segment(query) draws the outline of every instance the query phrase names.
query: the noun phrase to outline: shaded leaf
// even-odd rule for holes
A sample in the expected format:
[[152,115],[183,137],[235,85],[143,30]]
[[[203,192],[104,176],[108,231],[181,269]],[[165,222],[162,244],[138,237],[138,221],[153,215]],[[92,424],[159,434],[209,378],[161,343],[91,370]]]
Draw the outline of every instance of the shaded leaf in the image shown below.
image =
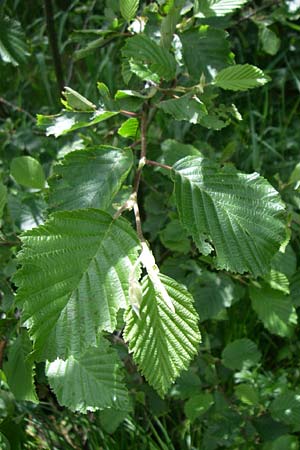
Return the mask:
[[133,159],[131,150],[124,150],[108,146],[101,146],[69,153],[60,164],[54,166],[53,175],[49,181],[50,189],[48,200],[51,210],[71,210],[92,207],[107,210],[111,204],[114,197],[121,187],[123,182],[126,178],[132,166]]
[[222,362],[224,366],[230,369],[235,370],[240,370],[251,367],[255,365],[259,362],[261,358],[261,354],[254,342],[246,338],[241,338],[243,339],[238,339],[228,344],[225,348],[222,353]]
[[110,347],[109,342],[102,338],[99,343],[98,347],[89,348],[82,354],[78,356],[71,355],[65,360],[58,359],[46,365],[46,374],[48,377],[50,385],[56,395],[58,401],[62,406],[66,406],[72,410],[84,413],[106,408],[126,409],[129,405],[127,389],[123,383],[123,378],[121,370],[121,364],[117,352]]
[[187,121],[194,124],[199,123],[202,118],[207,114],[206,106],[196,95],[190,94],[185,94],[179,98],[163,101],[159,103],[158,107],[167,113],[173,116],[176,120],[181,121]]
[[202,394],[197,394],[195,395],[186,402],[184,406],[184,410],[185,414],[190,421],[193,422],[196,418],[201,416],[208,411],[210,407],[214,404],[214,400],[212,394],[208,393],[200,393]]
[[270,410],[273,418],[285,423],[289,425],[299,425],[300,421],[300,393],[289,390],[282,393],[271,403]]
[[10,168],[11,174],[18,183],[27,187],[41,189],[45,186],[45,175],[42,167],[40,163],[35,159],[30,156],[21,156],[13,159]]
[[37,403],[38,399],[35,391],[34,380],[34,365],[33,358],[30,354],[32,351],[32,345],[27,333],[24,329],[21,334],[17,338],[9,348],[8,355],[8,360],[4,365],[4,370],[8,384],[15,398],[20,401],[25,400]]
[[14,66],[24,63],[29,55],[27,46],[25,36],[21,28],[20,23],[15,20],[6,17],[0,19],[0,57],[4,63],[10,63]]
[[7,202],[7,189],[5,185],[1,182],[0,183],[0,220],[2,217],[4,208]]
[[264,325],[270,332],[284,337],[292,335],[293,329],[297,322],[297,316],[290,297],[279,291],[275,290],[264,284],[260,288],[252,286],[250,288],[250,295],[253,308]]
[[280,40],[276,34],[269,28],[265,26],[263,26],[260,31],[259,36],[259,37],[261,41],[263,50],[268,54],[273,56],[279,51],[280,45]]

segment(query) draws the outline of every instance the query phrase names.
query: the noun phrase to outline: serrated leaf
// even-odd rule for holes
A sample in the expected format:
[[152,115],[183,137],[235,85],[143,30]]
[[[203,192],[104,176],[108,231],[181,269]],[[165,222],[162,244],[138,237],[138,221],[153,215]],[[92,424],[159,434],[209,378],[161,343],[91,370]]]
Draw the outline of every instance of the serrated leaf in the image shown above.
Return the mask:
[[207,412],[214,403],[214,400],[212,394],[208,393],[201,393],[195,395],[186,402],[184,406],[184,410],[185,414],[190,421],[193,422],[197,417],[201,416]]
[[49,181],[50,189],[48,197],[49,205],[52,210],[72,210],[92,207],[106,210],[109,208],[114,197],[121,187],[129,172],[132,166],[133,159],[131,150],[124,150],[108,146],[97,147],[69,153],[58,165],[54,166],[53,174]]
[[1,219],[3,215],[3,211],[5,206],[7,202],[7,189],[5,185],[1,182],[0,183],[0,219]]
[[56,137],[66,134],[70,132],[81,128],[93,126],[118,114],[118,111],[106,111],[100,108],[92,112],[79,112],[63,110],[60,114],[48,116],[44,115],[37,115],[37,125],[42,128],[46,130],[46,136],[53,135]]
[[17,338],[9,348],[8,355],[8,359],[4,364],[4,370],[8,384],[16,400],[21,401],[29,401],[37,403],[38,399],[35,391],[34,382],[34,365],[33,358],[30,354],[32,351],[32,345],[27,333],[24,329],[21,334]]
[[139,0],[120,0],[120,10],[123,17],[126,21],[129,21],[135,17],[139,6]]
[[183,120],[195,124],[200,123],[201,119],[207,114],[207,110],[205,105],[196,95],[190,94],[185,94],[179,98],[163,101],[159,103],[158,107],[166,113],[172,115],[175,119],[179,121]]
[[142,34],[140,34],[127,39],[126,43],[122,50],[123,57],[130,60],[132,70],[134,65],[139,69],[134,71],[139,77],[146,80],[151,78],[151,74],[155,75],[152,81],[158,81],[162,78],[168,81],[175,77],[176,65],[175,59],[172,54],[165,49],[159,46],[147,36]]
[[135,118],[129,118],[124,122],[118,130],[118,134],[123,137],[126,138],[131,138],[136,139],[139,127],[139,121]]
[[202,0],[198,2],[197,14],[195,14],[195,17],[204,17],[223,16],[230,13],[243,6],[249,0]]
[[197,352],[197,347],[200,340],[200,335],[197,324],[198,317],[193,305],[193,299],[184,286],[179,284],[174,280],[164,275],[160,275],[160,279],[173,303],[175,310],[174,314],[167,304],[157,292],[148,276],[144,278],[142,283],[143,293],[143,299],[139,309],[139,318],[131,307],[126,310],[125,317],[126,324],[124,332],[124,339],[129,342],[129,349],[133,354],[133,358],[140,370],[147,380],[159,393],[162,398],[182,370],[187,368],[191,360]]
[[201,253],[208,254],[211,248],[207,249],[207,245],[213,244],[216,252],[216,262],[219,268],[241,273],[248,271],[256,276],[266,271],[271,259],[278,249],[285,236],[285,227],[282,215],[284,207],[277,192],[268,182],[256,173],[250,175],[241,173],[229,165],[222,168],[213,162],[199,157],[189,156],[177,162],[173,167],[174,175],[176,201],[180,219],[183,225],[192,236]]
[[219,87],[225,90],[239,91],[243,91],[257,87],[262,86],[270,81],[270,77],[264,74],[262,70],[254,66],[247,64],[241,65],[236,65],[225,68],[219,72],[216,76],[214,80],[214,84]]
[[0,57],[3,61],[3,62],[12,64],[14,66],[24,63],[29,55],[27,46],[25,36],[21,28],[20,23],[14,20],[7,17],[3,17],[5,18],[0,18]]
[[71,355],[66,360],[58,359],[46,365],[46,374],[49,380],[49,383],[55,394],[59,403],[63,406],[66,406],[73,411],[84,413],[106,408],[125,409],[129,407],[128,395],[123,379],[120,360],[116,351],[110,347],[109,342],[102,338],[99,343],[98,347],[89,348],[82,354],[78,356]]
[[29,156],[21,156],[13,159],[10,167],[11,173],[16,182],[24,186],[32,188],[41,189],[45,186],[45,175],[42,167],[40,163],[36,159]]
[[264,325],[270,332],[283,337],[289,336],[293,333],[293,329],[297,322],[297,316],[290,297],[286,295],[281,291],[275,290],[264,284],[259,288],[252,285],[250,289],[250,295],[253,308]]
[[300,421],[300,395],[298,392],[290,391],[286,391],[281,394],[271,403],[270,410],[273,418],[289,425],[299,425]]
[[129,303],[129,279],[136,261],[139,244],[135,233],[129,224],[123,219],[113,220],[111,216],[99,210],[88,209],[54,213],[44,225],[22,234],[23,249],[19,256],[20,268],[15,277],[15,282],[19,288],[16,301],[23,310],[23,320],[26,320],[33,340],[37,357],[43,359],[65,358],[78,355],[89,346],[95,346],[98,330],[114,331],[116,324],[116,316],[119,308],[123,308]]
[[235,370],[240,370],[245,369],[251,367],[255,365],[259,362],[261,358],[261,354],[254,342],[246,338],[241,338],[243,339],[238,339],[228,344],[225,348],[222,353],[222,362],[224,366],[230,369]]
[[202,74],[209,80],[213,78],[216,72],[233,63],[233,54],[231,53],[229,43],[227,39],[227,34],[224,30],[216,29],[206,26],[202,26],[197,29],[191,30],[183,33],[180,37],[183,47],[183,57],[189,73],[193,79],[199,81]]

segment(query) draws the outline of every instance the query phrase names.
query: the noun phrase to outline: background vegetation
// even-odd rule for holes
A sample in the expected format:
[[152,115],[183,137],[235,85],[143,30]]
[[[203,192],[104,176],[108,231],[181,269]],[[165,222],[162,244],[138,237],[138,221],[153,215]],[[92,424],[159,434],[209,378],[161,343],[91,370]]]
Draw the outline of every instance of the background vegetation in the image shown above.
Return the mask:
[[[30,341],[20,322],[20,313],[15,304],[15,286],[11,279],[17,268],[16,255],[20,248],[19,234],[43,223],[49,212],[49,190],[44,180],[52,175],[56,163],[69,153],[93,145],[131,146],[139,159],[139,140],[118,132],[122,122],[131,116],[124,112],[122,120],[118,117],[60,137],[46,136],[43,127],[37,126],[36,115],[56,114],[61,108],[60,97],[63,86],[69,86],[94,103],[124,87],[121,65],[121,51],[126,37],[132,32],[121,13],[118,0],[54,1],[52,13],[49,0],[39,4],[31,1],[3,0],[0,6],[0,201],[1,222],[0,249],[1,314],[0,331],[1,390],[0,395],[0,447],[4,449],[168,449],[298,450],[300,440],[300,346],[298,317],[300,302],[300,158],[299,154],[300,54],[300,6],[298,1],[249,1],[231,15],[207,18],[197,15],[198,2],[185,2],[186,13],[178,22],[184,29],[192,21],[229,32],[230,48],[238,64],[249,63],[262,69],[272,79],[266,85],[250,91],[218,94],[218,124],[209,128],[186,121],[178,122],[158,108],[154,111],[147,135],[149,159],[170,165],[184,155],[199,151],[205,156],[221,164],[234,164],[242,173],[260,172],[280,194],[286,205],[288,220],[289,244],[273,258],[270,271],[260,278],[216,270],[211,257],[200,255],[179,222],[172,193],[172,184],[161,168],[145,167],[139,193],[144,234],[151,245],[161,272],[188,286],[199,314],[202,339],[199,353],[188,370],[181,375],[163,399],[142,379],[127,352],[120,334],[114,334],[114,341],[126,367],[126,380],[132,402],[131,412],[104,410],[86,414],[75,413],[59,405],[48,384],[44,363],[36,363],[35,382],[39,403],[20,389],[28,381],[23,377],[31,363],[27,356]],[[161,0],[156,2],[140,2],[139,16],[148,18],[147,29],[150,34],[159,29],[174,2]],[[40,163],[34,167],[34,182],[21,164],[20,156],[30,156]],[[127,197],[132,180],[129,176],[115,201],[118,207]],[[135,97],[126,110],[140,105]],[[132,27],[144,24],[141,19],[133,22]],[[211,55],[219,50],[211,43]],[[207,92],[206,102],[215,101]],[[125,215],[132,222],[131,212]],[[52,40],[55,34],[57,45]]]

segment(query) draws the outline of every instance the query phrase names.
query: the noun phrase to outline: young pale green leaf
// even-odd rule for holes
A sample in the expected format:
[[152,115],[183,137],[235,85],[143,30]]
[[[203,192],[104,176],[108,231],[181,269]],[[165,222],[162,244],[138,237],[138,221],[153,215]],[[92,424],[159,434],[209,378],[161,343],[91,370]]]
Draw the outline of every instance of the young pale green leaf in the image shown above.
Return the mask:
[[160,102],[158,106],[161,109],[166,113],[172,115],[175,119],[179,121],[183,120],[195,124],[200,123],[201,119],[207,114],[207,110],[205,105],[196,95],[190,94],[186,94],[177,99],[173,99]]
[[292,391],[286,391],[281,394],[271,403],[270,410],[273,418],[289,425],[299,425],[300,421],[300,393]]
[[11,173],[16,182],[24,186],[32,188],[41,189],[45,186],[45,175],[42,167],[40,163],[35,159],[30,156],[21,156],[13,159],[10,167]]
[[209,160],[193,156],[189,156],[177,162],[173,167],[174,174],[176,201],[180,219],[183,225],[192,236],[200,251],[207,255],[212,249],[210,244],[214,245],[216,253],[216,262],[219,268],[241,273],[249,271],[256,276],[266,272],[273,256],[279,248],[281,243],[285,238],[285,227],[283,218],[284,206],[278,194],[270,184],[256,173],[250,175],[241,173],[229,166],[222,168],[217,164]]
[[126,21],[129,21],[134,18],[137,12],[139,5],[139,0],[120,0],[120,10],[123,17]]
[[50,385],[54,392],[58,401],[62,406],[66,406],[75,412],[87,413],[87,412],[105,408],[128,409],[129,405],[128,393],[123,381],[123,379],[120,360],[116,351],[111,348],[107,340],[102,337],[97,347],[89,347],[83,354],[76,356],[71,355],[66,360],[58,359],[46,365],[46,374],[48,377]]
[[183,33],[180,37],[183,47],[183,57],[189,73],[193,79],[199,82],[202,73],[209,80],[213,78],[216,72],[233,63],[233,54],[231,53],[229,43],[227,39],[227,33],[220,29],[216,29],[206,26],[202,26],[198,29],[190,30]]
[[0,183],[0,220],[2,217],[4,208],[7,202],[7,189],[5,185],[1,182]]
[[189,420],[193,422],[197,417],[201,416],[207,412],[214,403],[214,401],[213,397],[211,393],[199,393],[201,394],[197,394],[192,397],[186,402],[184,406],[184,410],[185,414]]
[[14,20],[6,17],[0,19],[0,57],[3,61],[3,62],[12,64],[14,66],[24,63],[29,55],[27,46],[25,36],[22,30],[21,31],[20,23]]
[[56,137],[63,135],[80,128],[89,127],[97,124],[114,116],[118,114],[118,111],[107,111],[100,108],[92,112],[79,112],[63,110],[60,114],[48,116],[44,115],[37,115],[37,125],[46,131],[46,136],[53,135]]
[[30,329],[30,333],[34,341],[37,358],[53,360],[57,357],[65,358],[78,355],[89,346],[96,345],[97,331],[102,329],[111,332],[115,329],[117,311],[129,303],[129,278],[133,270],[139,248],[137,237],[130,225],[123,219],[114,220],[107,213],[93,209],[54,213],[44,225],[27,232],[22,236],[23,250],[19,256],[21,267],[15,277],[15,282],[19,288],[16,301],[23,310],[23,318]]
[[151,79],[151,74],[154,74],[154,79],[151,81],[158,81],[162,78],[168,81],[175,77],[176,65],[174,56],[164,48],[161,47],[145,35],[140,34],[135,36],[128,38],[122,52],[124,58],[130,60],[131,70],[142,79]]
[[118,130],[118,134],[123,137],[126,138],[131,138],[136,139],[138,131],[139,125],[139,121],[135,118],[129,118],[124,122]]
[[253,308],[264,325],[270,332],[283,337],[291,336],[294,328],[297,323],[297,316],[290,297],[286,295],[281,291],[272,289],[268,285],[262,284],[261,288],[252,286],[250,289],[250,295]]
[[4,364],[4,370],[8,384],[16,400],[22,401],[24,400],[37,403],[38,399],[35,391],[34,382],[34,367],[33,358],[30,354],[32,351],[32,345],[27,333],[24,329],[21,333],[9,348],[8,355],[8,359]]
[[123,182],[126,178],[132,166],[133,159],[131,150],[124,150],[113,147],[105,146],[97,147],[69,153],[59,164],[54,167],[53,176],[49,179],[50,191],[48,197],[49,205],[52,210],[72,210],[92,207],[106,210],[109,208],[114,197],[121,187]]
[[254,66],[248,64],[242,65],[236,65],[226,68],[220,71],[216,76],[214,80],[214,84],[219,87],[225,90],[239,91],[243,91],[257,87],[265,84],[270,81],[270,77],[264,74],[262,70]]
[[258,349],[256,344],[252,340],[245,338],[241,338],[243,339],[238,339],[228,344],[225,348],[222,353],[222,362],[224,366],[230,369],[235,370],[240,370],[251,367],[255,365],[260,361],[261,355],[260,351]]
[[62,94],[66,98],[61,100],[63,105],[69,110],[74,111],[72,110],[79,111],[93,111],[96,109],[96,105],[95,105],[83,96],[76,91],[72,89],[69,87],[65,87],[65,89]]
[[197,348],[200,341],[200,335],[197,324],[198,317],[193,305],[193,299],[184,286],[179,284],[174,280],[164,275],[160,275],[160,279],[173,303],[175,310],[174,313],[156,290],[148,276],[144,278],[142,283],[143,293],[143,299],[139,311],[139,317],[130,306],[125,313],[126,326],[124,332],[125,340],[129,342],[129,349],[133,354],[134,360],[149,383],[163,396],[182,370],[187,368],[191,360],[197,352]]
[[197,14],[196,12],[195,17],[201,17],[199,18],[205,17],[224,16],[234,11],[238,8],[242,7],[249,0],[199,0],[198,3]]

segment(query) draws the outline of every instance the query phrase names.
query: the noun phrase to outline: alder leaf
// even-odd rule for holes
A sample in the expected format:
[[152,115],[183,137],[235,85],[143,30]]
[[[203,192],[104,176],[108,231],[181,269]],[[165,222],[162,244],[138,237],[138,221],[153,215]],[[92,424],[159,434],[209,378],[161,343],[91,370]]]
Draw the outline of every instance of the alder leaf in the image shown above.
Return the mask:
[[173,116],[175,120],[182,121],[187,121],[194,124],[200,123],[201,119],[207,114],[207,110],[205,104],[195,95],[191,94],[187,94],[176,99],[172,99],[160,102],[158,106],[161,109],[165,112]]
[[222,362],[224,366],[232,370],[242,370],[251,367],[255,365],[260,361],[261,357],[261,353],[258,349],[256,344],[252,340],[245,338],[241,338],[243,339],[238,339],[228,344],[224,349],[222,353]]
[[254,66],[248,64],[242,65],[236,65],[226,68],[220,71],[216,76],[214,80],[214,84],[219,87],[225,90],[239,91],[243,91],[257,87],[265,84],[270,81],[270,77],[266,76],[262,70]]
[[240,273],[250,271],[256,276],[267,271],[271,260],[285,238],[285,225],[283,219],[284,206],[280,199],[279,195],[270,184],[256,173],[250,175],[241,173],[229,165],[222,168],[217,164],[209,160],[194,156],[189,156],[178,161],[173,167],[174,175],[176,201],[180,219],[183,225],[192,236],[201,253],[208,254],[212,248],[206,248],[208,244],[214,246],[216,254],[215,258],[218,268]]
[[[127,39],[126,43],[122,50],[122,53],[125,60],[128,59],[132,62],[130,65],[136,75],[143,79],[150,79],[159,82],[160,77],[168,81],[175,77],[176,65],[174,56],[166,49],[161,47],[145,35],[140,34]],[[151,74],[154,75],[154,80]]]
[[15,66],[24,63],[29,55],[28,48],[26,42],[25,36],[21,28],[20,23],[15,20],[11,19],[7,17],[2,17],[0,20],[0,57],[4,63],[9,63]]
[[249,0],[199,0],[198,3],[197,14],[196,12],[195,17],[200,17],[198,18],[204,17],[223,16],[230,13],[244,5]]
[[115,331],[116,317],[119,308],[125,308],[129,300],[129,278],[132,273],[139,249],[137,237],[130,225],[123,219],[113,220],[111,216],[100,210],[88,209],[54,213],[44,225],[22,234],[23,249],[19,256],[19,262],[22,266],[18,271],[14,280],[19,287],[16,299],[17,305],[23,309],[23,319],[28,327],[33,340],[37,358],[52,360],[57,357],[66,358],[71,355],[76,356],[89,346],[96,345],[97,330]]
[[133,159],[131,150],[124,150],[108,146],[98,146],[100,147],[90,148],[69,153],[60,163],[54,166],[53,175],[49,180],[50,190],[48,196],[49,205],[51,210],[71,210],[92,207],[107,210],[111,204],[114,197],[121,187],[129,172],[132,166]]
[[120,10],[123,17],[126,21],[129,21],[134,18],[137,12],[139,5],[139,0],[120,0]]
[[129,342],[129,351],[133,353],[133,358],[140,370],[147,380],[157,391],[163,397],[180,372],[188,367],[191,360],[197,352],[198,345],[200,341],[200,335],[197,324],[198,316],[194,308],[192,297],[184,286],[179,284],[174,280],[160,273],[159,277],[172,302],[176,312],[173,312],[156,289],[148,276],[144,277],[142,282],[143,296],[139,311],[139,317],[130,306],[125,313],[125,322],[124,339]]
[[58,402],[63,406],[66,406],[73,411],[84,413],[106,408],[112,408],[125,410],[129,408],[128,392],[123,382],[120,360],[116,351],[111,348],[107,340],[101,338],[98,346],[89,348],[81,355],[77,356],[70,355],[66,360],[58,359],[50,363],[46,363],[46,374],[48,377],[50,385],[57,397]]

